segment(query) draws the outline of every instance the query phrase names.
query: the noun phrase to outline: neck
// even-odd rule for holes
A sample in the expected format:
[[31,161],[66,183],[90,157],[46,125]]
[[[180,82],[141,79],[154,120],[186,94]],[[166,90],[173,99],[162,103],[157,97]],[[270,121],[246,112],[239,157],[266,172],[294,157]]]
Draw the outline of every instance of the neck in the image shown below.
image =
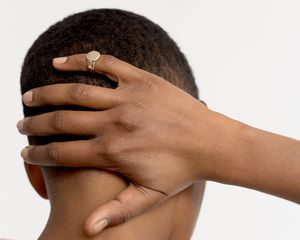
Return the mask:
[[[46,173],[45,172],[47,189],[51,206],[51,212],[49,216],[48,222],[39,240],[66,239],[71,239],[76,240],[87,239],[92,240],[86,236],[83,230],[84,222],[92,211],[102,204],[103,204],[113,198],[126,187],[125,182],[119,177],[107,172],[95,170],[68,170],[68,172],[59,173],[54,177]],[[104,239],[99,236],[91,239]]]

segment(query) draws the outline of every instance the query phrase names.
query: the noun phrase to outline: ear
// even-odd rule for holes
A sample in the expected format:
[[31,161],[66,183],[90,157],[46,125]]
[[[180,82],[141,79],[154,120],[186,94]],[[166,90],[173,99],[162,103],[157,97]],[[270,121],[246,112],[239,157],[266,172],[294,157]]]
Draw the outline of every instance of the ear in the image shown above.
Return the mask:
[[207,103],[205,101],[201,100],[199,100],[203,105],[207,107]]
[[24,162],[25,168],[30,182],[33,187],[40,196],[45,199],[48,199],[47,191],[46,188],[43,175],[41,170],[40,166],[33,165],[27,164],[29,163]]

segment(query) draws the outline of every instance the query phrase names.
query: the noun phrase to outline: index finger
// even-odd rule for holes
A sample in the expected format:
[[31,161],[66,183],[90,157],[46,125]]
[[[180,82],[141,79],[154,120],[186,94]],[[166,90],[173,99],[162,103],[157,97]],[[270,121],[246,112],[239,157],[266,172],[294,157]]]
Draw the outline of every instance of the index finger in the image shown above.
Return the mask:
[[[99,59],[95,62],[94,71],[99,73],[104,74],[111,78],[114,81],[122,85],[122,83],[134,80],[138,80],[142,78],[143,70],[121,60],[111,55],[100,55]],[[56,58],[53,59],[53,66],[57,69],[61,71],[89,71],[87,66],[86,57],[87,54],[77,54],[68,56]]]

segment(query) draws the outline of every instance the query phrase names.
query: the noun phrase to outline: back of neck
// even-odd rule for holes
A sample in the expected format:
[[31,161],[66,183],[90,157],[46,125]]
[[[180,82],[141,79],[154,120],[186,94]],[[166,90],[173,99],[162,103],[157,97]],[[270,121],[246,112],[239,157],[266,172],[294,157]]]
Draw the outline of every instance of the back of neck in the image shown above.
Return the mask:
[[[78,170],[74,170],[62,173],[60,176],[52,177],[46,179],[47,190],[51,206],[51,212],[49,216],[48,222],[42,234],[39,239],[44,240],[73,239],[71,240],[91,239],[86,236],[83,230],[83,226],[84,222],[91,212],[101,205],[113,198],[127,186],[125,182],[119,177],[111,173],[97,170],[91,170],[82,169]],[[91,238],[96,240],[97,238]]]

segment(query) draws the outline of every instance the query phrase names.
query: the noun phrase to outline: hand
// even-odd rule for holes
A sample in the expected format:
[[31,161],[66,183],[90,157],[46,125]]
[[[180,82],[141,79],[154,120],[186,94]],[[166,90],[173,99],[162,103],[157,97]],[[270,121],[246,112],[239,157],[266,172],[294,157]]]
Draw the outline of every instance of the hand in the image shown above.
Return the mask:
[[[117,89],[111,89],[81,84],[56,84],[34,89],[24,94],[23,99],[24,103],[29,106],[58,105],[79,105],[100,111],[66,111],[62,110],[29,117],[18,123],[18,128],[21,133],[28,135],[45,135],[68,134],[93,136],[88,140],[65,142],[55,142],[42,146],[30,146],[22,150],[21,155],[27,163],[46,166],[95,167],[118,172],[127,177],[131,183],[117,198],[98,208],[86,221],[85,228],[90,235],[96,234],[108,221],[108,225],[120,224],[165,200],[201,178],[208,179],[215,170],[214,160],[218,158],[213,156],[211,152],[218,152],[220,148],[219,144],[229,139],[232,134],[227,134],[233,121],[208,109],[199,101],[182,90],[161,78],[108,55],[102,55],[96,64],[95,71],[99,73],[105,74],[118,83]],[[62,71],[87,71],[84,53],[68,57],[64,63],[53,62],[54,67]],[[98,230],[94,227],[96,223],[101,226]]]

